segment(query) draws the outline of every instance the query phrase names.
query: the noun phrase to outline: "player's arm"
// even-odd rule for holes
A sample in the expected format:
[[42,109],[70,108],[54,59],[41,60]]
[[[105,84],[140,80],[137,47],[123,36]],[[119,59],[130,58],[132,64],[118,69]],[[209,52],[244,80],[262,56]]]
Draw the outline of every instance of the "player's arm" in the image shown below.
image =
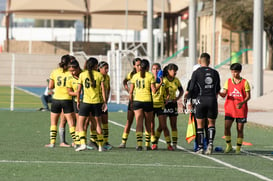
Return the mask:
[[82,84],[78,84],[78,88],[76,92],[77,100],[77,107],[79,110],[80,103],[80,99],[81,95],[80,97],[82,86]]
[[250,100],[251,96],[249,83],[246,81],[245,86],[245,90],[246,96],[243,101],[237,104],[237,108],[240,109],[243,105],[244,104],[248,102]]
[[123,85],[126,91],[129,93],[129,89],[128,84],[127,84],[129,80],[126,78],[123,80]]

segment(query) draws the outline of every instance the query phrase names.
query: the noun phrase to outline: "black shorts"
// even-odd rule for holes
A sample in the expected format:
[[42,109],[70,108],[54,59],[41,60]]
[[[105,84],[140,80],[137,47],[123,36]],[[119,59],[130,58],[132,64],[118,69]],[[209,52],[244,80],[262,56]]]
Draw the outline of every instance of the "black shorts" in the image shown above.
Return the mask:
[[229,116],[225,116],[225,120],[235,121],[233,120],[235,119],[237,123],[246,123],[247,122],[247,118],[234,118]]
[[216,97],[212,96],[206,96],[208,97],[201,96],[203,97],[198,97],[196,100],[196,118],[199,119],[206,119],[204,118],[216,119],[218,115],[218,103]]
[[132,103],[133,102],[129,101],[127,110],[129,111],[133,111],[132,104]]
[[164,113],[168,116],[171,117],[178,116],[178,109],[177,109],[178,107],[177,102],[168,102],[167,105],[165,105]]
[[74,112],[73,105],[73,101],[71,100],[60,100],[52,99],[51,110],[52,113],[61,113],[63,109],[64,114],[65,113],[66,115],[66,113],[70,113]]
[[153,108],[154,114],[155,115],[160,116],[161,115],[165,115],[164,110],[162,107],[160,108]]
[[153,102],[147,102],[133,101],[133,110],[143,109],[144,112],[149,112],[153,111]]
[[97,117],[101,116],[102,112],[102,103],[93,104],[85,103],[80,103],[80,106],[79,115],[82,116],[88,117],[90,114],[91,112],[92,116],[96,116]]
[[75,101],[73,101],[73,105],[74,111],[75,113],[79,113],[79,111],[77,107],[77,102]]

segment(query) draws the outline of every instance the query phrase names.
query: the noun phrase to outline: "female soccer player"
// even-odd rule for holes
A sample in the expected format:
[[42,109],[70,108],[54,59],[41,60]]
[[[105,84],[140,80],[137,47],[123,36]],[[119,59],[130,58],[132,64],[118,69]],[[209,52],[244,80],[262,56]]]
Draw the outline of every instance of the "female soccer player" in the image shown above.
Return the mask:
[[[127,120],[123,133],[122,138],[122,142],[119,146],[119,148],[124,148],[126,147],[126,143],[130,132],[130,129],[134,119],[134,112],[132,107],[132,103],[129,99],[127,115]],[[140,71],[140,67],[141,59],[139,58],[135,58],[133,61],[133,66],[134,66],[133,70],[129,73],[128,73],[127,77],[123,80],[123,85],[126,91],[129,93],[129,91],[128,82],[132,79],[133,75]]]
[[[86,131],[84,128],[85,121],[91,114],[94,118],[96,122],[97,137],[97,141],[99,146],[98,151],[103,151],[102,145],[103,143],[103,138],[101,124],[102,120],[101,113],[107,109],[106,98],[104,83],[104,78],[102,74],[97,71],[98,67],[98,60],[92,57],[87,60],[86,65],[87,71],[81,72],[78,83],[77,100],[77,106],[79,109],[79,132],[81,145],[75,150],[77,151],[86,150]],[[80,94],[82,87],[84,93],[82,102],[80,105]],[[103,99],[101,101],[101,94]]]
[[50,143],[44,146],[51,148],[55,147],[56,138],[57,132],[57,126],[58,120],[62,111],[63,110],[65,118],[67,121],[69,125],[70,131],[71,137],[72,135],[73,142],[75,142],[75,126],[73,116],[74,111],[73,109],[73,105],[72,98],[68,93],[66,85],[68,80],[73,77],[71,75],[67,70],[68,68],[68,63],[70,62],[71,58],[69,55],[66,55],[62,56],[61,61],[59,64],[59,68],[56,69],[51,72],[50,76],[49,89],[51,90],[55,89],[54,90],[53,98],[51,108],[51,117],[50,138]]
[[[108,63],[104,61],[100,61],[98,65],[98,71],[103,75],[104,79],[104,83],[106,98],[107,102],[109,100],[110,92],[110,76],[108,75],[109,67]],[[108,124],[108,110],[102,112],[102,127],[104,139],[104,148],[108,150],[112,149],[113,146],[108,142],[109,133]],[[101,99],[103,99],[102,95],[101,94]]]
[[[169,117],[172,131],[172,146],[174,150],[177,148],[178,133],[177,130],[177,120],[178,112],[177,107],[178,109],[177,101],[182,97],[183,93],[184,93],[183,88],[179,80],[176,76],[177,70],[178,70],[178,66],[176,64],[170,63],[164,68],[163,73],[163,77],[166,77],[167,80],[169,85],[169,94],[170,96],[167,104],[166,104],[164,112],[166,113],[167,117]],[[178,96],[176,96],[177,89],[179,92]]]
[[[156,76],[160,81],[161,82],[156,82],[156,93],[154,94],[155,93],[152,94],[153,98],[153,113],[154,111],[153,118],[151,124],[151,134],[152,150],[156,150],[157,148],[158,140],[160,136],[159,132],[157,130],[156,133],[158,134],[155,134],[155,115],[157,115],[159,122],[159,126],[164,132],[165,139],[167,144],[167,149],[171,151],[173,151],[173,149],[171,145],[171,140],[169,130],[166,121],[167,121],[165,113],[164,114],[165,103],[169,98],[169,93],[168,89],[169,87],[167,79],[162,77],[161,78],[157,77],[158,72],[162,69],[161,68],[160,64],[156,63],[155,62],[152,66],[152,72],[155,78]],[[164,97],[164,95],[166,97],[166,101]]]
[[[73,106],[76,118],[77,121],[78,119],[78,113],[79,111],[77,107],[77,101],[76,96],[77,98],[78,82],[79,76],[82,71],[82,70],[80,67],[79,62],[75,59],[73,59],[68,65],[68,69],[72,76],[72,78],[68,80],[67,85],[69,96],[70,94],[73,98]],[[76,145],[78,145],[80,144],[79,135],[79,129],[78,120],[76,123]]]
[[137,145],[136,150],[141,152],[142,148],[143,122],[145,119],[145,144],[146,150],[151,150],[150,144],[151,130],[151,122],[153,118],[153,110],[152,93],[156,93],[155,81],[154,77],[151,73],[147,72],[149,71],[149,64],[148,60],[143,59],[140,64],[141,68],[139,72],[133,76],[132,80],[131,78],[130,99],[131,103],[133,100],[133,109],[135,114],[136,122],[136,129]]

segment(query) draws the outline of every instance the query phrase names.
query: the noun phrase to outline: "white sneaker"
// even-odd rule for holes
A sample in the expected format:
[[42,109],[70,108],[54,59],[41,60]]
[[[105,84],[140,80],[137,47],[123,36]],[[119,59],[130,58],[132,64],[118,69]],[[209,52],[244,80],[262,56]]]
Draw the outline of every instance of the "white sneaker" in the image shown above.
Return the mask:
[[211,144],[209,144],[206,150],[205,154],[207,155],[211,155],[213,150],[213,145]]
[[76,147],[75,151],[81,151],[86,150],[87,147],[86,144],[84,144],[80,145],[77,149]]

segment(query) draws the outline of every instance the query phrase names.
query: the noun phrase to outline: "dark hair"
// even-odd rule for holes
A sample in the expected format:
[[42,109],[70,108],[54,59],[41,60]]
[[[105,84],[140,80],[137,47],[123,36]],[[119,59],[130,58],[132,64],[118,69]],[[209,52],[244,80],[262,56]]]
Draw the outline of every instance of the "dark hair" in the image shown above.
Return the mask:
[[239,63],[234,63],[230,65],[230,70],[232,70],[241,71],[242,69],[242,65]]
[[61,58],[61,62],[59,63],[59,67],[63,68],[63,71],[66,71],[68,67],[67,68],[69,61],[70,63],[71,58],[70,55],[66,54],[68,55],[63,55]]
[[[130,74],[130,78],[132,78],[135,73],[137,73],[135,67],[134,67],[132,71]],[[135,66],[136,63],[137,62],[142,60],[139,58],[135,58],[133,61],[133,66]]]
[[96,86],[96,81],[94,79],[93,72],[92,72],[94,69],[97,64],[98,66],[98,60],[96,58],[92,57],[91,57],[87,60],[86,65],[86,69],[88,70],[91,81],[91,85],[94,89]]
[[163,70],[163,77],[167,77],[168,73],[168,65],[164,67]]
[[142,59],[141,62],[140,66],[141,68],[141,72],[140,70],[141,74],[140,72],[142,78],[145,78],[145,74],[146,72],[149,68],[150,64],[148,60],[144,59]]
[[152,67],[153,66],[155,65],[158,66],[161,70],[161,65],[158,63],[153,63]]
[[103,68],[105,66],[109,66],[107,62],[103,61],[102,61],[100,62],[99,62],[98,66],[98,70],[100,73],[100,68]]
[[210,63],[210,55],[207,53],[203,53],[200,55],[200,59],[204,58],[205,60],[207,65],[211,64]]
[[70,63],[69,61],[68,67],[79,68],[80,66],[79,67],[79,62],[75,59],[71,59]]
[[172,70],[177,71],[178,70],[178,66],[175,64],[172,63],[168,64],[168,70]]

